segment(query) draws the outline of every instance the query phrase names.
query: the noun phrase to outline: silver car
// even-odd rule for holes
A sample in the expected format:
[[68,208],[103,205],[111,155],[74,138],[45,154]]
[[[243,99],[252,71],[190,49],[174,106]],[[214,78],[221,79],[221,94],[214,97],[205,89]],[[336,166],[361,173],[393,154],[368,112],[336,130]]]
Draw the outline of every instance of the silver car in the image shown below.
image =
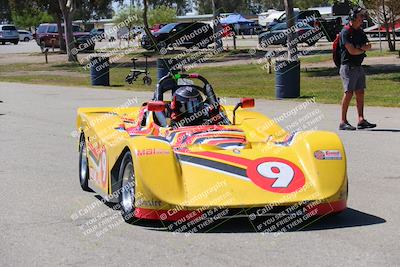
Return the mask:
[[32,33],[28,31],[22,30],[18,30],[19,36],[19,40],[22,41],[28,42],[29,41],[33,39]]
[[0,25],[0,43],[4,45],[6,42],[10,42],[16,44],[18,44],[19,40],[19,35],[17,30],[15,26],[13,25]]

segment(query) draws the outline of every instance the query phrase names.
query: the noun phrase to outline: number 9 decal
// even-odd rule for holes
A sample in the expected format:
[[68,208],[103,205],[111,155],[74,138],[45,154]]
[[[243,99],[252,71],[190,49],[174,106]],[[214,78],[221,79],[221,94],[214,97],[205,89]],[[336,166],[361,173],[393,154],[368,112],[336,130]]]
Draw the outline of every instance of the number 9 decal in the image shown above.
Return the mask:
[[279,193],[289,193],[297,191],[301,189],[305,185],[305,180],[303,172],[293,163],[283,159],[277,158],[262,158],[252,162],[252,164],[248,167],[247,172],[247,176],[258,186],[265,190],[274,192]]

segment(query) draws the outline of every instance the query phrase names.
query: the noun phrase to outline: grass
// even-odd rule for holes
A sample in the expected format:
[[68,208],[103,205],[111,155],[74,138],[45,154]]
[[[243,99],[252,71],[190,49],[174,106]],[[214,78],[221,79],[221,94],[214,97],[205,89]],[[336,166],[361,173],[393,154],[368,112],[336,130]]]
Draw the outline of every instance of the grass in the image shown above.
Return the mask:
[[[332,60],[332,54],[328,54],[324,53],[325,54],[319,54],[308,56],[302,57],[301,59],[302,63],[314,63],[330,61]],[[380,52],[380,50],[372,50],[367,52],[367,56],[370,57],[381,57],[398,55],[398,51],[384,51]]]
[[[271,99],[275,99],[275,74],[267,74],[260,65],[252,64],[243,65],[211,67],[190,70],[201,74],[210,81],[218,95],[230,97],[249,97]],[[6,66],[0,65],[0,81],[16,82],[70,86],[90,86],[90,72],[77,64],[11,64]],[[314,97],[321,103],[339,103],[342,93],[341,81],[335,68],[321,68],[301,72],[301,98]],[[383,106],[400,107],[400,69],[384,70],[367,68],[367,83],[366,104],[372,106]],[[118,66],[110,70],[111,89],[120,89],[140,91],[153,91],[155,84],[151,86],[144,86],[140,79],[132,85],[128,85],[125,81],[125,76],[129,73],[130,67]],[[6,75],[6,72],[22,71],[28,71],[28,75],[20,76]],[[154,82],[156,78],[156,68],[149,68]],[[34,73],[38,70],[43,71],[50,71],[47,73]],[[66,71],[67,74],[57,75],[61,71]],[[329,55],[317,55],[322,58]]]

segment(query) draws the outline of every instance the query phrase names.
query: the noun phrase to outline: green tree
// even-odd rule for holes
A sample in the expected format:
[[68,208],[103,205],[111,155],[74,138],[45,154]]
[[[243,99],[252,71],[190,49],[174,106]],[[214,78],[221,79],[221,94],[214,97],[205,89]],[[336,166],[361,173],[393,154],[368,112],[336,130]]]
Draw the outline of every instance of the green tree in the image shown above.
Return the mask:
[[158,8],[161,7],[166,7],[173,8],[178,15],[183,15],[190,10],[187,9],[189,8],[187,2],[187,0],[149,0],[148,2],[147,0],[149,10],[153,9],[153,10]]
[[[76,11],[75,11],[74,15],[74,19],[86,21],[92,19],[94,19],[111,18],[113,14],[112,9],[112,0],[87,0],[83,1],[77,1]],[[114,2],[118,2],[122,4],[123,0],[114,0]]]
[[46,11],[42,11],[37,9],[26,9],[22,10],[18,11],[20,12],[13,11],[11,12],[12,16],[12,20],[15,25],[21,28],[23,28],[27,29],[33,26],[35,27],[40,24],[42,23],[49,22],[53,22],[54,18],[48,13]]
[[[218,13],[229,13],[233,12],[242,13],[248,13],[249,10],[248,1],[242,0],[232,0],[228,1],[220,0],[214,0],[215,8],[216,8]],[[212,0],[194,0],[197,4],[199,13],[202,14],[211,14],[213,13],[213,9]]]
[[[381,25],[385,27],[386,31],[385,35],[387,40],[390,51],[396,51],[396,36],[395,27],[396,21],[400,15],[400,2],[397,0],[364,0],[363,3],[371,12],[372,16],[376,18],[375,22],[379,22]],[[389,27],[393,30],[390,32]]]
[[149,16],[148,21],[149,25],[159,24],[160,23],[164,24],[171,23],[176,21],[176,9],[170,7],[164,6],[160,6],[153,9],[149,10]]

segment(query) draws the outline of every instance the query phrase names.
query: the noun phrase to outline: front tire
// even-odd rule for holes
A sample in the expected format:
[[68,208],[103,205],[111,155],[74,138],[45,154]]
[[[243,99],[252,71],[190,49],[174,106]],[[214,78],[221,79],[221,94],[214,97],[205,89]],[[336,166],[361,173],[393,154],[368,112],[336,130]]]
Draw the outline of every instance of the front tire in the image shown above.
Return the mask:
[[123,218],[126,222],[130,223],[134,221],[134,214],[135,210],[134,206],[135,202],[135,179],[134,168],[131,154],[130,152],[126,152],[122,160],[119,172],[119,180],[121,181],[120,198],[120,204],[121,214]]
[[25,42],[29,42],[31,40],[27,37],[25,37],[24,40]]
[[91,192],[91,190],[88,185],[89,175],[89,169],[88,162],[87,151],[84,134],[82,134],[80,138],[79,147],[79,179],[82,190],[86,191]]

